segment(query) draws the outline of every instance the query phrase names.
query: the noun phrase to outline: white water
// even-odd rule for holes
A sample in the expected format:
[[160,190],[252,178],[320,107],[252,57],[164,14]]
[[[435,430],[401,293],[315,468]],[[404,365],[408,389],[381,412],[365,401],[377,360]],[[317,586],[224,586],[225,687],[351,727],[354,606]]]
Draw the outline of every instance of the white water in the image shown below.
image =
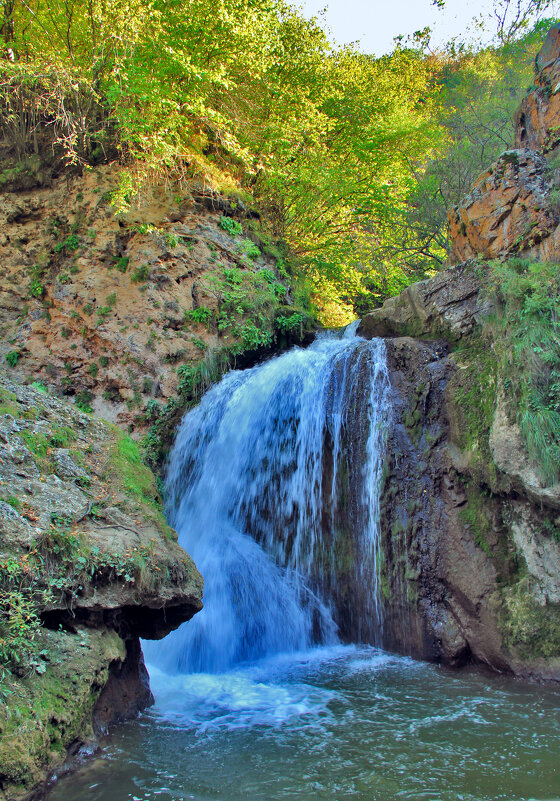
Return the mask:
[[[327,586],[335,582],[336,519],[339,487],[338,471],[342,455],[352,466],[352,474],[345,479],[357,498],[353,515],[361,530],[355,533],[355,581],[367,584],[365,616],[381,627],[377,598],[379,492],[384,438],[389,416],[388,382],[383,341],[356,338],[354,325],[341,337],[322,335],[307,349],[296,348],[259,366],[227,374],[182,421],[170,462],[167,481],[169,519],[178,531],[181,545],[190,553],[205,579],[204,609],[164,641],[147,647],[148,662],[169,674],[218,673],[279,653],[304,651],[315,644],[336,644],[337,630]],[[349,439],[349,428],[359,418],[366,433],[364,442]],[[360,452],[347,454],[349,443],[355,441]]]

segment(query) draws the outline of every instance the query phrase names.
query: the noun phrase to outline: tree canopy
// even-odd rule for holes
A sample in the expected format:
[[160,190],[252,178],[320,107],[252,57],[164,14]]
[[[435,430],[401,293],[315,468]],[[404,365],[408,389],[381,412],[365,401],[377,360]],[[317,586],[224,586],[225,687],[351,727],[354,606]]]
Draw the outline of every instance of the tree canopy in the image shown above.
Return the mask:
[[0,0],[0,93],[2,138],[18,159],[39,151],[44,136],[68,163],[90,163],[117,155],[126,169],[114,202],[131,203],[144,182],[166,175],[178,181],[196,176],[221,190],[249,196],[260,209],[271,235],[289,243],[293,269],[309,282],[326,323],[341,325],[360,311],[441,266],[448,255],[444,210],[467,190],[478,172],[512,142],[512,113],[532,75],[532,60],[542,38],[542,23],[531,30],[524,5],[508,30],[500,3],[501,32],[494,45],[476,50],[455,42],[443,52],[431,53],[426,36],[398,43],[391,54],[377,58],[352,48],[333,48],[317,20],[308,20],[283,0]]

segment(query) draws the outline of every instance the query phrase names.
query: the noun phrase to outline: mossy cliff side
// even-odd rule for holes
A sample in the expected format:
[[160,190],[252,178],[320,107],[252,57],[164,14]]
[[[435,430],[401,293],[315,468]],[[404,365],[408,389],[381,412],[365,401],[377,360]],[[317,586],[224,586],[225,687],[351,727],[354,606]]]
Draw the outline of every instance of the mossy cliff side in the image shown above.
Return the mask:
[[0,799],[21,799],[60,766],[68,755],[114,721],[127,719],[152,702],[138,637],[161,638],[201,608],[202,580],[190,558],[177,544],[175,532],[165,523],[153,473],[141,461],[139,447],[123,432],[51,396],[39,381],[33,388],[19,385],[0,375],[0,713]]

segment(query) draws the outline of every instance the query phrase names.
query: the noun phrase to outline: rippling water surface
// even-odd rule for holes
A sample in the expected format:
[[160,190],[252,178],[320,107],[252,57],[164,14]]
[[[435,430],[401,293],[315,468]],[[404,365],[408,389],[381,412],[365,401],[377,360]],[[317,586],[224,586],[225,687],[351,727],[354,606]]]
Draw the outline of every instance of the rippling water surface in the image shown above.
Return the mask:
[[222,674],[167,675],[151,669],[156,706],[136,721],[117,728],[105,744],[102,756],[91,761],[80,772],[59,782],[48,801],[147,801],[151,799],[181,801],[272,801],[321,799],[367,801],[497,801],[560,800],[560,693],[472,671],[455,673],[369,648],[337,646],[266,660]]

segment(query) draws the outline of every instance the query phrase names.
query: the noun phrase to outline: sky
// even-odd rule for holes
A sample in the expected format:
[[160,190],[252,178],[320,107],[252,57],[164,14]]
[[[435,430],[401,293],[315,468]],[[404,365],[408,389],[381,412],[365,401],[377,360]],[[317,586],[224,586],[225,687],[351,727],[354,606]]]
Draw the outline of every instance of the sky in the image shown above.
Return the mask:
[[331,30],[331,38],[338,44],[360,41],[360,49],[378,56],[393,50],[393,38],[400,34],[410,34],[429,25],[433,29],[432,46],[443,45],[453,37],[464,33],[474,17],[483,13],[487,15],[492,12],[493,0],[446,0],[445,9],[440,10],[433,6],[431,0],[298,0],[294,0],[302,7],[304,15],[310,17],[327,7],[326,15],[320,17]]

